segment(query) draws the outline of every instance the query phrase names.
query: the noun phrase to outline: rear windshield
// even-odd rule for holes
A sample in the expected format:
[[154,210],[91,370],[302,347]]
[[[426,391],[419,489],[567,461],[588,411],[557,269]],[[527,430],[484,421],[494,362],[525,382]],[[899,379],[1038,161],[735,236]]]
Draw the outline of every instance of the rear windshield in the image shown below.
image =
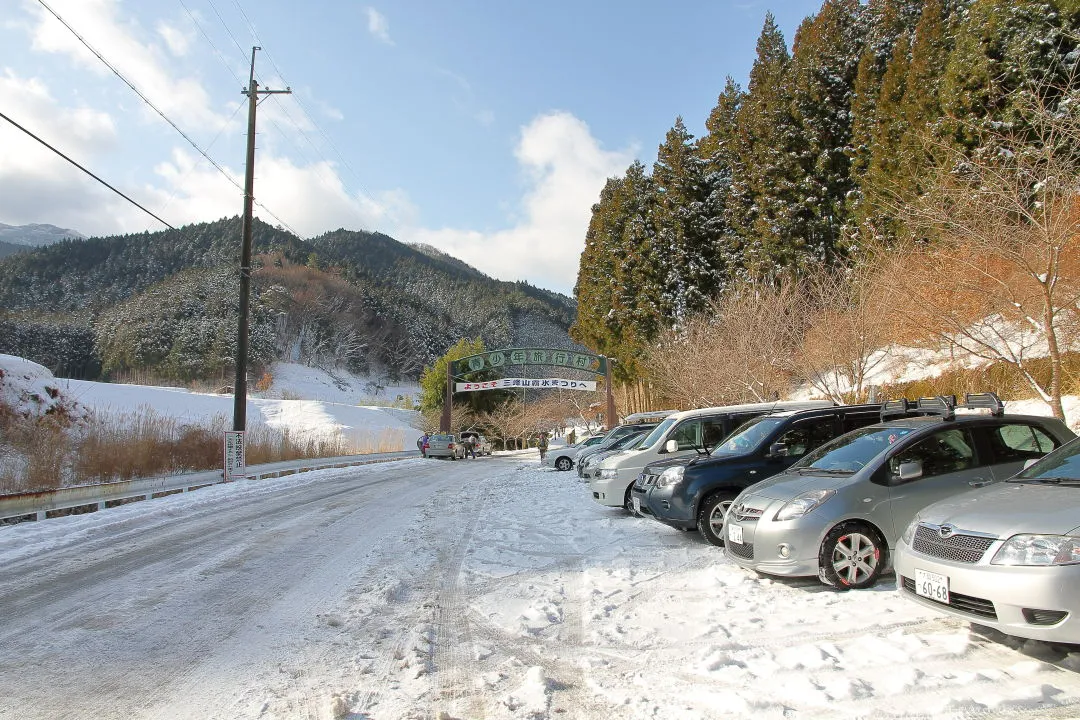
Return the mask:
[[914,432],[914,428],[872,426],[850,432],[835,439],[812,452],[794,464],[793,468],[814,468],[827,471],[856,472],[908,434]]

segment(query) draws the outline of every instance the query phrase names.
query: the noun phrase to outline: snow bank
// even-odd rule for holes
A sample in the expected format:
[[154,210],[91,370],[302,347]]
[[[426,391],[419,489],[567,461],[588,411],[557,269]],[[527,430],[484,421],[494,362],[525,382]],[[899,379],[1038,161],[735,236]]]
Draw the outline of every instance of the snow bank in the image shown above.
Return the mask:
[[[60,403],[120,419],[150,412],[159,417],[175,420],[178,425],[195,425],[223,429],[232,425],[233,396],[194,392],[183,388],[107,383],[55,378],[49,370],[38,364],[9,355],[0,355],[0,372],[5,373],[0,383],[0,399],[21,413],[43,413]],[[274,399],[249,396],[247,406],[248,428],[254,429],[261,425],[280,431],[287,431],[298,440],[339,438],[352,447],[361,448],[387,443],[400,444],[397,449],[410,449],[420,433],[412,424],[418,415],[415,411],[383,407],[367,407],[348,404],[349,390],[343,391],[337,402],[301,398],[307,389],[318,388],[328,375],[312,368],[305,375],[300,366],[289,366],[283,374],[280,389],[292,399]]]

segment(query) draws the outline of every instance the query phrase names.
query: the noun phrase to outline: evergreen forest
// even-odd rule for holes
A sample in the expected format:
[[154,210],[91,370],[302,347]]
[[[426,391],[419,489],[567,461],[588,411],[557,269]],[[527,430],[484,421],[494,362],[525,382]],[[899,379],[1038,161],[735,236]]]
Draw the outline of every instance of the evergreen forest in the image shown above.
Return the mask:
[[[608,180],[593,208],[575,289],[579,309],[571,336],[596,352],[615,357],[618,381],[626,385],[654,380],[647,365],[661,339],[670,351],[679,332],[706,315],[724,313],[723,297],[747,297],[746,287],[772,288],[829,270],[842,276],[884,266],[881,253],[891,248],[930,247],[943,226],[920,224],[909,210],[941,190],[943,176],[974,198],[984,189],[991,165],[1008,163],[1026,148],[1033,156],[1056,141],[1058,157],[1076,161],[1076,138],[1065,132],[1056,140],[1035,130],[1041,120],[1067,117],[1075,129],[1080,33],[1080,2],[1072,0],[826,0],[816,14],[803,20],[789,45],[771,15],[765,16],[746,88],[727,78],[698,138],[678,116],[661,143],[651,168],[636,160],[622,175]],[[1041,180],[1030,174],[1020,179],[1022,201],[1012,213],[983,213],[1009,223],[1023,215],[1018,232],[1039,224]],[[1070,208],[1077,197],[1075,172],[1064,191]],[[1033,284],[1052,285],[1045,272],[1029,272]],[[982,168],[981,180],[964,170],[969,164]],[[938,282],[957,279],[939,266]],[[1064,232],[1075,239],[1075,226]]]

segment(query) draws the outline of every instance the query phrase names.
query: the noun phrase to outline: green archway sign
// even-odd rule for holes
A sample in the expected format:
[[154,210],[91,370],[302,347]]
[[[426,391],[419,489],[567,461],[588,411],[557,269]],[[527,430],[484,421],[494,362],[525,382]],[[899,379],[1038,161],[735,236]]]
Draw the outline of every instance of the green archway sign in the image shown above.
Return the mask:
[[456,375],[490,369],[495,369],[516,365],[543,365],[572,368],[605,375],[607,371],[607,358],[587,353],[574,352],[563,349],[533,348],[511,348],[496,350],[465,357],[451,363],[451,374]]
[[[542,365],[575,369],[605,376],[604,385],[607,403],[606,422],[608,429],[612,428],[616,419],[612,384],[610,359],[602,356],[556,348],[506,348],[472,355],[447,363],[447,375],[446,394],[441,422],[441,431],[450,431],[453,384],[454,379],[468,373],[505,368],[509,366]],[[550,387],[559,386],[553,383]]]

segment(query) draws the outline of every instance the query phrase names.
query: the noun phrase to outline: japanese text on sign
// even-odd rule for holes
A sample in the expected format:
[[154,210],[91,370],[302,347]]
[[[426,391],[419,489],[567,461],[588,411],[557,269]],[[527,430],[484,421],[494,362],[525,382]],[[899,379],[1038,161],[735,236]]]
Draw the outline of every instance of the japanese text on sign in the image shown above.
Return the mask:
[[246,478],[245,435],[244,431],[225,431],[224,440],[224,478],[226,482],[233,480]]
[[546,378],[542,379],[528,378],[503,378],[492,381],[456,383],[455,391],[460,392],[486,390],[520,388],[536,388],[581,390],[588,391],[595,391],[597,383],[593,381],[572,380],[559,378]]

